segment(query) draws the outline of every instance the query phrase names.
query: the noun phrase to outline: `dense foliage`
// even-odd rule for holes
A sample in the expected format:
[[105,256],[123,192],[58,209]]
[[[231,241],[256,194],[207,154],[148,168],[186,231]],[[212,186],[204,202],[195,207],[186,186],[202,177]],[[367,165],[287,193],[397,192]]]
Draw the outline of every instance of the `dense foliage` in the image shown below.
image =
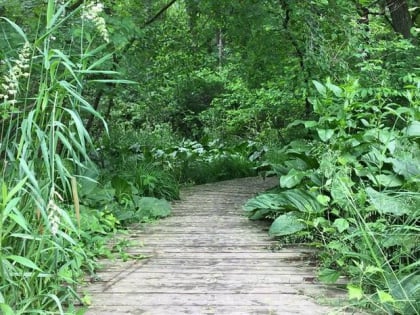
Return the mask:
[[251,175],[279,176],[279,188],[248,201],[244,208],[250,218],[273,221],[269,232],[281,242],[307,242],[320,249],[320,280],[333,283],[342,275],[348,278],[350,303],[387,314],[418,314],[420,295],[419,255],[420,163],[420,85],[419,56],[420,4],[418,0],[322,0],[310,1],[268,0],[261,1],[183,0],[134,1],[126,0],[73,0],[65,1],[10,0],[0,2],[0,127],[1,186],[0,203],[0,311],[5,314],[42,313],[75,313],[76,306],[89,303],[89,296],[77,291],[87,272],[94,275],[97,257],[117,254],[125,260],[122,244],[109,248],[107,238],[128,223],[153,220],[170,214],[169,200],[179,198],[179,186]]

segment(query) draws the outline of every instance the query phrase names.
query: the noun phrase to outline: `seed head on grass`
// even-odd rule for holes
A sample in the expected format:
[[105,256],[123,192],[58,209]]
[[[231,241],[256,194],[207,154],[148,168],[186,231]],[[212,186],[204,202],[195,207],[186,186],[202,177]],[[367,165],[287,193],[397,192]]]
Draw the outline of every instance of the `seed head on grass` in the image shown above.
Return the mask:
[[52,190],[50,199],[47,206],[48,220],[50,225],[51,231],[51,232],[55,237],[57,234],[59,229],[60,219],[60,212],[63,210],[56,204],[55,199],[56,197],[62,200],[62,198],[58,192],[56,192],[54,188]]
[[103,4],[99,2],[93,3],[93,2],[86,5],[85,4],[84,10],[82,14],[82,18],[88,20],[92,21],[95,25],[98,31],[101,35],[104,40],[108,43],[109,41],[109,36],[108,31],[106,27],[106,23],[104,18],[99,15],[103,12]]
[[13,65],[9,69],[8,73],[3,76],[2,81],[0,93],[0,99],[3,99],[3,102],[7,102],[13,105],[17,102],[16,98],[19,90],[19,81],[21,78],[25,78],[29,77],[29,68],[31,49],[29,42],[25,42],[24,46],[20,51],[17,59],[12,61]]

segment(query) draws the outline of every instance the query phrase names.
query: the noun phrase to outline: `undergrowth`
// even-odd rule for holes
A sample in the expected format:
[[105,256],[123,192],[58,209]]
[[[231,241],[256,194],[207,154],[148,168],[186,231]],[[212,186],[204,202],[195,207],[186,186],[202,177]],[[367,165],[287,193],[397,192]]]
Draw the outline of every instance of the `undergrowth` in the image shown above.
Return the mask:
[[282,238],[304,240],[321,249],[319,277],[323,282],[334,283],[343,275],[349,279],[348,291],[351,301],[358,306],[362,306],[379,313],[394,314],[420,314],[420,278],[419,269],[420,239],[418,219],[420,215],[420,122],[419,98],[420,82],[417,78],[410,77],[402,90],[392,90],[382,87],[365,89],[355,79],[340,87],[328,81],[324,84],[313,81],[320,95],[311,100],[319,119],[308,121],[296,121],[290,127],[300,124],[313,136],[312,140],[297,140],[283,147],[267,152],[266,161],[259,168],[268,175],[275,174],[280,177],[278,190],[258,196],[248,201],[244,208],[251,219],[274,219],[269,231],[270,235]]

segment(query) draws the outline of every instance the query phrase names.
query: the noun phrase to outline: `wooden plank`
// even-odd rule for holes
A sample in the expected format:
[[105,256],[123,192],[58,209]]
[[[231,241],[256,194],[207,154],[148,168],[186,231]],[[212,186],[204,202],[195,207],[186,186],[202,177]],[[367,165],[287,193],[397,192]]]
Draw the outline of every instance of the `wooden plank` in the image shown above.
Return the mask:
[[[184,306],[174,305],[169,308],[165,305],[143,306],[99,306],[97,309],[97,313],[87,312],[87,315],[97,314],[106,315],[183,315],[187,314],[192,315],[218,315],[222,314],[237,315],[251,314],[254,315],[294,315],[298,314],[323,315],[327,315],[324,309],[314,309],[309,313],[307,313],[308,310],[303,306],[298,305],[291,307],[288,305],[272,307],[265,305],[260,306],[256,305],[251,306],[247,305],[243,306],[239,305],[233,306],[226,306],[210,305],[200,306],[192,305]],[[344,313],[335,313],[339,315]]]
[[199,255],[204,258],[217,258],[218,256],[222,258],[241,258],[254,257],[257,259],[263,258],[264,259],[286,259],[298,261],[300,260],[309,259],[308,255],[289,252],[270,252],[268,248],[261,247],[259,246],[254,248],[234,246],[224,247],[226,246],[202,247],[173,247],[157,246],[150,248],[144,246],[137,248],[128,248],[127,253],[151,255],[155,257],[158,255],[169,254],[173,257],[178,258],[182,257],[191,258],[197,257]]
[[176,267],[185,270],[200,268],[200,270],[213,270],[217,269],[237,271],[242,270],[250,272],[255,272],[271,270],[272,271],[280,271],[289,274],[292,272],[299,274],[309,272],[313,273],[317,268],[304,265],[306,266],[291,266],[287,263],[279,264],[277,260],[258,260],[257,262],[251,259],[247,260],[233,260],[225,261],[207,260],[203,261],[198,259],[192,259],[188,260],[184,259],[175,259],[163,258],[161,259],[154,259],[151,264],[144,260],[133,266],[124,267],[124,265],[117,263],[109,263],[101,272],[124,269],[134,268],[142,270],[147,270],[151,268]]
[[153,292],[149,293],[126,292],[122,293],[95,293],[91,301],[99,305],[104,304],[115,306],[138,306],[140,302],[142,306],[157,306],[161,305],[172,306],[182,306],[186,305],[203,306],[253,306],[264,305],[283,308],[288,307],[292,308],[297,306],[304,307],[307,311],[314,307],[325,308],[318,305],[310,298],[297,294],[280,294],[276,293],[272,294],[262,293],[232,293],[226,294],[226,292],[205,294],[185,293],[174,293],[162,294]]

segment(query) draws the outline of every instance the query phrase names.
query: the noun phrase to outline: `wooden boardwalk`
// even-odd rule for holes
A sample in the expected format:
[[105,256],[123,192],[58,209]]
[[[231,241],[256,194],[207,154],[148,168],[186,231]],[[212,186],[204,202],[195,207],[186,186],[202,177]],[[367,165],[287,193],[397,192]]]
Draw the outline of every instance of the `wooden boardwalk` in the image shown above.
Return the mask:
[[153,224],[133,228],[130,238],[138,241],[139,246],[130,249],[130,253],[142,253],[151,257],[145,260],[124,262],[108,261],[104,269],[98,274],[100,279],[88,287],[93,302],[86,314],[91,315],[151,314],[156,315],[199,314],[218,314],[235,315],[258,314],[311,314],[345,314],[330,307],[318,305],[317,301],[330,297],[340,297],[339,293],[314,281],[313,254],[312,250],[299,247],[274,250],[275,242],[267,236],[268,225],[258,222],[253,222],[244,217],[241,207],[248,198],[265,189],[275,185],[276,179],[245,178],[188,188],[181,193],[182,200],[173,204],[173,212],[172,216]]

